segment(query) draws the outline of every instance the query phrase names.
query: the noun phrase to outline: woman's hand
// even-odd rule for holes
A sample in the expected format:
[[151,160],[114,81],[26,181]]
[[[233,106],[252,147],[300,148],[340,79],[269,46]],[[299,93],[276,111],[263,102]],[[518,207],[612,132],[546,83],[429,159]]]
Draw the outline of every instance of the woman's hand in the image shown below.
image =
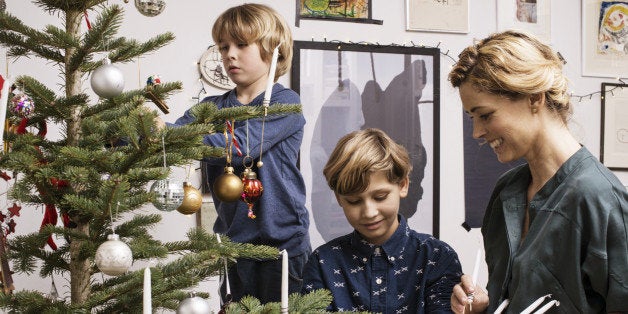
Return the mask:
[[479,286],[473,286],[472,279],[469,275],[463,275],[461,278],[461,283],[454,286],[451,298],[451,308],[454,313],[484,313],[489,303],[489,298],[486,292]]

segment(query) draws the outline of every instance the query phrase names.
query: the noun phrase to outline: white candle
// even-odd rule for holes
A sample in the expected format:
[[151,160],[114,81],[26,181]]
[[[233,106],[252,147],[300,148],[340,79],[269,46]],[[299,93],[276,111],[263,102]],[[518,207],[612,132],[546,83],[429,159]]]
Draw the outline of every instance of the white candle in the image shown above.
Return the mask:
[[494,314],[501,314],[504,310],[509,304],[509,299],[505,299],[498,307],[495,312]]
[[263,104],[264,106],[268,106],[270,104],[270,100],[274,83],[276,68],[278,57],[278,53],[279,55],[278,49],[281,44],[279,44],[273,51],[270,68],[268,76],[268,78],[266,90],[264,95]]
[[549,294],[539,298],[529,306],[525,309],[519,314],[529,314],[539,306],[547,297],[551,297],[551,294]]
[[[472,281],[473,287],[475,290],[477,283],[477,281],[479,273],[479,268],[481,261],[482,251],[480,247],[477,251],[475,263],[474,268],[472,275]],[[472,304],[474,297],[474,293],[470,293],[469,295],[468,293],[468,301],[470,308],[471,311],[472,309]]]
[[475,263],[473,272],[472,277],[472,282],[474,287],[474,289],[477,284],[478,277],[479,273],[479,269],[481,262],[482,251],[483,250],[479,249],[477,251]]
[[152,290],[151,283],[151,272],[149,267],[146,267],[144,271],[143,294],[143,314],[152,314],[152,303],[151,288]]
[[281,290],[281,313],[288,313],[288,281],[289,277],[288,270],[288,254],[285,249],[281,251],[282,257],[282,267]]
[[540,314],[544,313],[548,310],[555,305],[558,306],[560,305],[560,302],[556,300],[552,300],[535,312],[532,314]]
[[10,87],[13,83],[11,79],[7,77],[4,82],[2,88],[0,95],[0,124],[2,127],[0,130],[0,149],[4,148],[4,143],[3,136],[5,125],[7,107],[9,99],[8,100]]

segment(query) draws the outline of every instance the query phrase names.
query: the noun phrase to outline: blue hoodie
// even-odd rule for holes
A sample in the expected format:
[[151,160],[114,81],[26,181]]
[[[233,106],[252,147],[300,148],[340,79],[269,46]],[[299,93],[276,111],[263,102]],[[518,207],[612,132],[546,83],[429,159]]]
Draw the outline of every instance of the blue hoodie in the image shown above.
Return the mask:
[[[253,206],[257,219],[248,218],[248,205],[240,200],[233,202],[223,202],[213,195],[218,217],[214,225],[214,232],[227,235],[233,242],[267,245],[287,250],[290,257],[311,252],[309,233],[309,215],[305,205],[305,184],[297,164],[304,131],[305,117],[301,113],[281,116],[266,116],[263,138],[262,167],[258,168],[256,164],[259,159],[262,124],[262,119],[249,119],[248,124],[248,140],[249,154],[253,159],[253,169],[263,186],[263,195]],[[247,147],[247,121],[239,121],[234,124],[235,137],[241,149],[243,156],[238,156],[234,148],[231,165],[235,168],[235,174],[239,176],[244,169],[243,162]],[[300,99],[297,93],[277,83],[273,87],[270,104],[300,104]],[[226,163],[226,158],[211,158],[202,163],[206,171],[210,190],[218,177],[223,174]],[[206,97],[202,102],[214,102],[219,109],[245,105],[238,101],[235,89],[221,95]],[[225,147],[225,139],[223,133],[216,133],[205,136],[204,144],[216,147]],[[183,125],[195,121],[188,109],[183,116],[176,120],[175,125]],[[263,93],[255,98],[248,106],[262,106]]]

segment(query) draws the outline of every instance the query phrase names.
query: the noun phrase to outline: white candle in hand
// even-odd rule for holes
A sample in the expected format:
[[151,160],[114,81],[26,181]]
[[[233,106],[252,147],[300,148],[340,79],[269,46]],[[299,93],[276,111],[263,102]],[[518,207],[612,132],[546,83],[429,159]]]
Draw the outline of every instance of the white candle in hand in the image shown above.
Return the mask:
[[[474,268],[472,275],[472,282],[474,290],[476,288],[479,272],[479,268],[481,261],[482,252],[481,248],[477,250],[476,258]],[[468,301],[470,308],[471,311],[472,309],[472,303],[474,299],[474,293],[470,293],[469,295],[468,293]]]
[[282,258],[282,267],[281,290],[281,313],[288,313],[288,283],[289,279],[288,268],[288,254],[286,250],[281,250]]
[[143,314],[152,314],[152,303],[151,288],[152,290],[151,283],[151,272],[149,267],[146,267],[144,271],[143,294]]
[[478,277],[479,273],[479,269],[481,262],[482,250],[480,249],[478,249],[476,256],[476,258],[473,272],[472,277],[472,282],[474,287],[474,289],[477,284]]
[[278,53],[279,55],[278,49],[281,44],[279,44],[273,51],[270,67],[268,77],[267,85],[264,96],[263,103],[264,106],[268,106],[270,103],[271,96],[274,83],[276,68],[278,57]]

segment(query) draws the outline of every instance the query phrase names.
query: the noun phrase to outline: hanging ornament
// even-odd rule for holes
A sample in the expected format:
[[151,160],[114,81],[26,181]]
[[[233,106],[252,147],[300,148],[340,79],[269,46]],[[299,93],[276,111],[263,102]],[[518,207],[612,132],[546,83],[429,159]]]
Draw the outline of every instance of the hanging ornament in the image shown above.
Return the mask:
[[152,75],[148,77],[147,80],[146,85],[147,83],[147,87],[150,87],[161,84],[161,80],[159,75]]
[[147,78],[144,96],[150,100],[165,114],[169,114],[169,108],[167,104],[153,92],[155,86],[161,84],[161,79],[159,75],[152,75]]
[[150,189],[150,191],[156,194],[156,197],[152,204],[158,209],[162,211],[172,211],[178,208],[182,203],[184,198],[184,194],[183,183],[177,180],[167,179],[163,180],[158,180],[153,183]]
[[10,111],[20,117],[24,118],[28,118],[34,112],[35,106],[34,102],[31,97],[23,93],[19,93],[11,98]]
[[263,191],[263,187],[261,181],[257,179],[257,176],[255,172],[249,169],[243,182],[243,192],[241,197],[244,202],[248,204],[248,217],[255,220],[256,216],[253,210],[253,206],[256,201],[262,196]]
[[190,297],[185,299],[181,301],[177,309],[176,314],[211,314],[211,309],[209,303],[204,299],[200,297],[194,295],[194,293],[190,293]]
[[224,173],[218,177],[214,183],[213,187],[213,191],[217,198],[224,202],[233,202],[239,200],[243,191],[243,184],[242,180],[238,176],[233,173],[234,169],[230,166],[227,166]]
[[188,182],[184,182],[183,185],[184,196],[181,205],[176,210],[183,214],[189,215],[197,212],[201,208],[202,204],[202,195],[200,191],[194,187]]
[[164,10],[165,6],[165,0],[135,0],[135,5],[140,13],[146,16],[152,17],[160,14]]
[[116,233],[108,235],[108,240],[101,244],[96,251],[95,262],[99,270],[106,275],[117,276],[125,273],[131,265],[133,260],[132,256],[132,252],[130,248],[127,244],[120,240],[118,235]]
[[116,66],[112,65],[110,59],[105,58],[102,65],[93,71],[91,77],[90,81],[92,89],[99,97],[106,98],[112,98],[121,94],[124,88],[124,79],[123,74]]

